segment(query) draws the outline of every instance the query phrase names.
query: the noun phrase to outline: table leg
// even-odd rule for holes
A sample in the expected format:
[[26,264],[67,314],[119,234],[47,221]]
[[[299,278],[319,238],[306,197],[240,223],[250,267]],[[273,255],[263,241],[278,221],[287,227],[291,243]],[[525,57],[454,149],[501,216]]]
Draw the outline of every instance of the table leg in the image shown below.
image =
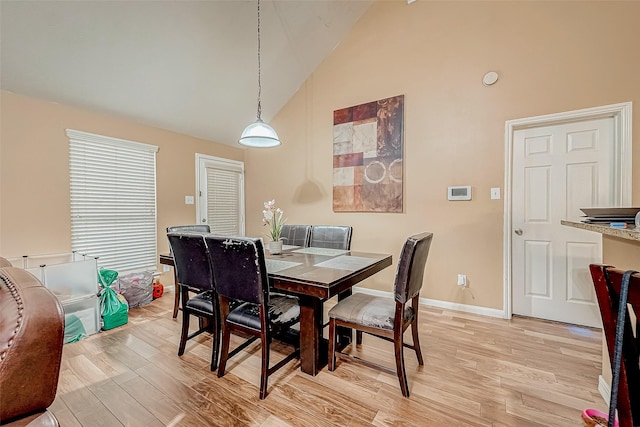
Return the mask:
[[327,347],[322,338],[322,301],[317,298],[302,295],[299,297],[300,307],[300,362],[302,372],[315,376],[327,362]]

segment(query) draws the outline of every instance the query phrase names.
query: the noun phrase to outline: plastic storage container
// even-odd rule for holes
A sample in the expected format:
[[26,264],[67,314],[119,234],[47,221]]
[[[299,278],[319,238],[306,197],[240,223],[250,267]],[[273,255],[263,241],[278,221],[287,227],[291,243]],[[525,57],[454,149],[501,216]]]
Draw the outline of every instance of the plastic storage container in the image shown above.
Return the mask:
[[[64,310],[67,323],[77,325],[76,319],[68,316],[76,316],[84,328],[86,335],[90,335],[100,330],[100,313],[98,293],[97,262],[96,258],[74,252],[68,253],[22,256],[22,257],[7,258],[14,266],[23,268],[38,278],[44,286],[51,290],[61,303]],[[74,331],[74,336],[78,335]]]

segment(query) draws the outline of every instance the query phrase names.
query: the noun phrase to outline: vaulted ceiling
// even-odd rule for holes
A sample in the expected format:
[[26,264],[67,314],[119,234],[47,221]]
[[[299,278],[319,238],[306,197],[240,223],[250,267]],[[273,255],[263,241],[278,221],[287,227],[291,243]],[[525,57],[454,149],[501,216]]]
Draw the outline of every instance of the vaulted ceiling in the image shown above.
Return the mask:
[[[4,90],[120,116],[138,122],[225,144],[234,145],[245,126],[255,120],[257,103],[257,2],[242,0],[176,1],[2,1],[0,7],[0,86]],[[262,117],[267,122],[279,111],[313,71],[336,46],[371,5],[372,0],[261,0]]]

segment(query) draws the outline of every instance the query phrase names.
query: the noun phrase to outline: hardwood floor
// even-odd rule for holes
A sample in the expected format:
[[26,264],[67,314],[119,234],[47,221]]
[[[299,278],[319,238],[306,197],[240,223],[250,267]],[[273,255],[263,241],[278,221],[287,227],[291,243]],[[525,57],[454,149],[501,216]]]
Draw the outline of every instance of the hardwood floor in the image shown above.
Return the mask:
[[[569,325],[517,317],[510,321],[426,307],[420,309],[420,337],[425,364],[420,368],[412,351],[404,351],[411,397],[403,399],[396,377],[357,364],[339,361],[334,373],[324,369],[315,377],[300,373],[298,361],[293,361],[269,378],[269,394],[265,400],[259,401],[260,348],[257,343],[228,362],[226,375],[221,379],[209,370],[211,338],[203,335],[188,342],[184,356],[177,357],[181,312],[176,320],[171,318],[173,294],[169,293],[147,306],[130,309],[128,325],[94,335],[77,343],[65,345],[57,396],[51,408],[63,427],[82,426],[361,426],[411,425],[415,426],[581,426],[581,410],[590,407],[606,411],[606,406],[597,389],[601,365],[601,331]],[[354,350],[364,357],[393,366],[393,344],[365,335],[362,348]],[[275,343],[272,364],[278,360],[278,350],[287,350]]]

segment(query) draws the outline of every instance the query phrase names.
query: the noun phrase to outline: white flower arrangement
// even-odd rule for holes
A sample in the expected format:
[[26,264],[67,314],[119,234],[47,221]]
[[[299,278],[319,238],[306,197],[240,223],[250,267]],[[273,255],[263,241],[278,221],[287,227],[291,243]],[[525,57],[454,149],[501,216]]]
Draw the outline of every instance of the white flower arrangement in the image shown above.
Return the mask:
[[282,227],[286,221],[283,217],[284,213],[282,209],[276,208],[275,204],[275,200],[271,200],[264,203],[263,218],[263,225],[269,226],[268,236],[274,241],[280,240],[281,236]]

